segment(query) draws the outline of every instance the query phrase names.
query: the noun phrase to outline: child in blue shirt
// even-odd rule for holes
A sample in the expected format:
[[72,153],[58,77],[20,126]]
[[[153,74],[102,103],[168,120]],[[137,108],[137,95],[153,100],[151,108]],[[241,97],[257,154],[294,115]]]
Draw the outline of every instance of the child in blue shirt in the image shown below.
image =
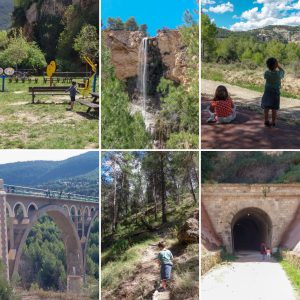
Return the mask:
[[158,243],[158,248],[159,246],[160,251],[157,257],[157,259],[160,265],[161,284],[163,289],[166,290],[167,286],[167,280],[170,280],[171,278],[171,273],[173,265],[172,260],[173,260],[173,256],[170,250],[166,249],[166,243],[163,241],[162,241]]

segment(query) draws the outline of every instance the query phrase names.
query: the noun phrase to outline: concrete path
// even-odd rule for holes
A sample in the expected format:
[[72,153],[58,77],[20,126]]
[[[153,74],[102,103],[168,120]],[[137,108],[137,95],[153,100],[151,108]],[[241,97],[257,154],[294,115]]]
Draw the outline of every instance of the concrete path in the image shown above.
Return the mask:
[[210,271],[202,277],[201,286],[201,300],[215,300],[219,299],[242,300],[298,300],[295,292],[283,269],[281,268],[280,264],[273,260],[267,261],[262,261],[261,256],[258,252],[256,253],[245,253],[240,255],[237,261],[219,266]]

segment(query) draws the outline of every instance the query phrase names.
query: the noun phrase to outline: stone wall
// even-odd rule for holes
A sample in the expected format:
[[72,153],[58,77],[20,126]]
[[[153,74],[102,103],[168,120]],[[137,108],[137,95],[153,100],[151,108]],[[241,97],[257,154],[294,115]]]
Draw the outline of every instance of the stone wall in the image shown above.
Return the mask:
[[278,247],[286,234],[288,228],[295,217],[298,208],[300,203],[300,184],[202,184],[202,202],[206,209],[217,235],[220,236],[227,250],[232,253],[232,233],[233,219],[241,210],[249,208],[256,208],[261,210],[269,216],[271,223],[271,247]]

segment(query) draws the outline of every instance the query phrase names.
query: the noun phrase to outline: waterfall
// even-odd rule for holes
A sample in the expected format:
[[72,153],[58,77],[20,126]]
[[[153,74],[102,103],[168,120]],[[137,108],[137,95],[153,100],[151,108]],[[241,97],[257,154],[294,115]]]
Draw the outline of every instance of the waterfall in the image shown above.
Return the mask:
[[147,90],[148,70],[147,62],[148,52],[148,38],[146,37],[142,39],[139,50],[139,55],[138,84],[138,89],[140,96],[142,96],[143,109],[143,113],[144,119],[146,116],[146,110]]

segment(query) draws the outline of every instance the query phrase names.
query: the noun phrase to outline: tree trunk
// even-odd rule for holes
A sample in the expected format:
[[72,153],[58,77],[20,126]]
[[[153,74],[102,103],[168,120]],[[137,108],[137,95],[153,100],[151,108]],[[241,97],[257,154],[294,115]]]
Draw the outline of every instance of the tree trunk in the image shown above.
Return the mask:
[[152,188],[153,194],[154,203],[155,207],[154,205],[155,209],[154,211],[155,217],[155,221],[157,221],[157,203],[156,188],[156,174],[154,174],[153,177],[153,190]]
[[161,194],[162,212],[162,223],[166,223],[167,222],[166,207],[166,197],[165,182],[164,165],[164,155],[165,155],[162,151],[160,154],[160,166],[161,184]]
[[115,161],[113,164],[113,168],[114,184],[114,188],[113,205],[113,212],[112,229],[113,234],[116,230],[117,216],[117,185],[116,170]]
[[197,199],[194,191],[192,180],[190,174],[188,175],[189,177],[190,190],[193,197],[195,203],[197,203]]

